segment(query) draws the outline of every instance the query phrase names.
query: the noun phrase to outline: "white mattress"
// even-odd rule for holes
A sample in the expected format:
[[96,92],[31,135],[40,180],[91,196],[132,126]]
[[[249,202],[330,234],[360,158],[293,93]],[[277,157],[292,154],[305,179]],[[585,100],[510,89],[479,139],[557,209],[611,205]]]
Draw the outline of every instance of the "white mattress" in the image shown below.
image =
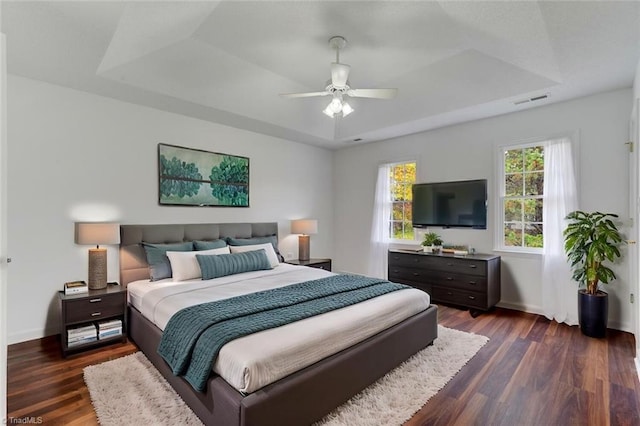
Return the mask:
[[[417,289],[405,289],[374,298],[361,303],[237,339],[223,346],[212,369],[240,392],[249,393],[357,343],[428,308],[430,302],[429,295]],[[288,285],[329,276],[331,272],[307,267],[282,264],[271,270],[250,272],[209,280],[195,280],[176,283],[168,279],[152,282],[147,280],[128,283],[128,302],[160,328],[164,329],[171,316],[180,309],[192,305]]]

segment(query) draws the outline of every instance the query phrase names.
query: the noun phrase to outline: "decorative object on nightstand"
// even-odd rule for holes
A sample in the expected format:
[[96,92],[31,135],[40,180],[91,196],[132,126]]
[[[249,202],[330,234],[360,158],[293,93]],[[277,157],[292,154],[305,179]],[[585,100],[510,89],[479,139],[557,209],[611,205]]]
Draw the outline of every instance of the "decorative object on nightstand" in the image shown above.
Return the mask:
[[92,348],[110,343],[126,341],[126,289],[117,283],[110,283],[103,289],[96,290],[90,289],[84,293],[66,295],[63,290],[58,292],[61,326],[60,330],[62,354],[66,357],[69,353]]
[[299,234],[299,242],[298,246],[299,250],[298,260],[310,260],[310,249],[309,247],[310,239],[309,235],[317,233],[317,220],[313,219],[301,219],[291,221],[291,234]]
[[119,224],[115,223],[76,223],[75,236],[75,243],[81,245],[96,245],[96,249],[89,249],[88,278],[88,287],[93,290],[98,289],[102,289],[107,287],[107,250],[104,248],[100,248],[100,244],[120,244]]
[[67,295],[82,293],[88,293],[89,288],[85,281],[72,281],[64,283],[64,294]]
[[302,260],[301,259],[295,260],[289,260],[285,263],[296,265],[304,266],[331,271],[332,265],[332,260],[328,258],[312,258],[314,259]]

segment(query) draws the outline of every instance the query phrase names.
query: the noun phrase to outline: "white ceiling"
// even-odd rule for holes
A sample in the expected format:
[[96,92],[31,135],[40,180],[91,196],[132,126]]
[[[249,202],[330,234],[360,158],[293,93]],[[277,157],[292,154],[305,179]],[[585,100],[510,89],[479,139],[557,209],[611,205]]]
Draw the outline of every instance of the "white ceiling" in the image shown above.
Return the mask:
[[[90,1],[2,1],[2,30],[7,36],[8,72],[131,102],[291,140],[337,149],[360,138],[365,143],[565,100],[607,90],[631,86],[640,55],[640,2],[480,1],[255,1],[108,2]],[[330,63],[336,60],[327,40],[337,34],[349,40],[339,59],[351,66],[350,83],[353,88],[397,87],[400,91],[394,100],[350,99],[355,112],[343,119],[332,119],[321,113],[330,98],[283,99],[277,94],[323,90],[330,75]],[[546,94],[546,100],[513,105],[518,101]]]

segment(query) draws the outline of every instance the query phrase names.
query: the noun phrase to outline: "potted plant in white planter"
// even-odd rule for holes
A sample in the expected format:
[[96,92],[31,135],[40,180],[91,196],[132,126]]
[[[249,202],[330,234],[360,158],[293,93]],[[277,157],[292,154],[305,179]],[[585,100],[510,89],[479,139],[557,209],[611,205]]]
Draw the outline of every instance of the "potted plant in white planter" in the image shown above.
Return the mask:
[[579,321],[582,333],[591,337],[604,337],[606,333],[608,312],[608,294],[598,288],[599,281],[606,284],[616,278],[615,273],[604,262],[614,262],[616,258],[622,257],[618,247],[622,241],[622,237],[612,219],[619,216],[610,213],[573,211],[566,218],[571,221],[563,233],[565,242],[564,247],[573,271],[573,279],[577,281],[581,287],[578,292],[578,309]]
[[423,241],[421,244],[423,247],[423,251],[438,254],[440,251],[443,241],[437,233],[433,232],[426,232],[423,237]]

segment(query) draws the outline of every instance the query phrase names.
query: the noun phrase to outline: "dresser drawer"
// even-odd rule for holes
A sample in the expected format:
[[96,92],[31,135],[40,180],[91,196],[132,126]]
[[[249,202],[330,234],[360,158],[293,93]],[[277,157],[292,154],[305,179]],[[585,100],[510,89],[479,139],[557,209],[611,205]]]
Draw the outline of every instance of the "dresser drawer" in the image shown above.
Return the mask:
[[487,272],[486,267],[487,267],[487,263],[483,261],[449,258],[439,259],[442,261],[433,262],[431,268],[435,270],[472,275],[486,276]]
[[428,283],[419,281],[415,281],[410,278],[405,278],[402,276],[395,275],[390,274],[388,277],[389,281],[396,283],[408,285],[426,292],[431,294],[432,286]]
[[124,315],[124,293],[119,294],[105,295],[84,298],[76,300],[67,300],[65,312],[66,314],[65,323],[73,323],[78,322],[99,320],[104,317]]
[[434,263],[434,259],[427,255],[415,254],[407,254],[390,252],[388,261],[389,267],[403,267],[423,269],[430,269]]
[[448,288],[458,289],[477,292],[487,292],[487,281],[486,276],[472,275],[461,274],[439,271],[433,273],[429,280],[434,284]]
[[394,281],[394,279],[401,279],[421,282],[430,276],[431,274],[429,271],[416,268],[405,267],[393,265],[390,265],[388,269],[388,278],[390,281]]
[[474,307],[486,310],[487,300],[486,294],[472,292],[456,289],[450,289],[442,287],[434,287],[432,293],[432,297],[436,302],[449,303],[451,304],[469,307]]

